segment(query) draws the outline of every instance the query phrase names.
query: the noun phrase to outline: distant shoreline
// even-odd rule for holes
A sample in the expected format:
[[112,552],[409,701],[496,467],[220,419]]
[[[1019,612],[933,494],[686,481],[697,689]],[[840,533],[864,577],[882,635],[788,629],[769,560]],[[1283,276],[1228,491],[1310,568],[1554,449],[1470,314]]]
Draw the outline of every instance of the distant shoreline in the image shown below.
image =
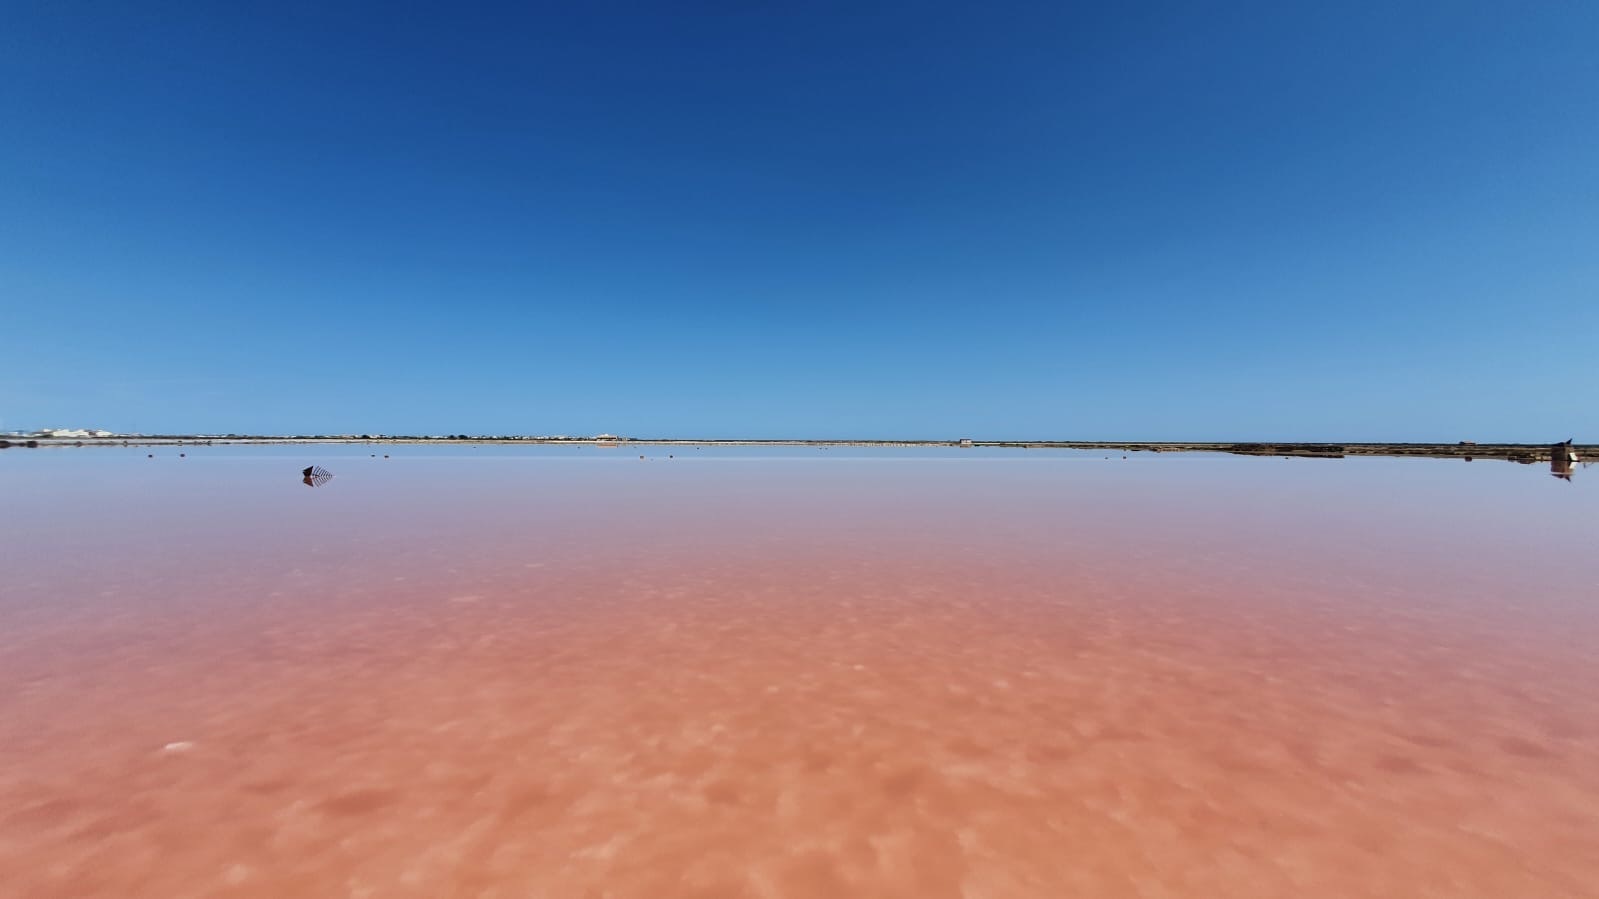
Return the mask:
[[[1209,452],[1242,455],[1326,458],[1365,456],[1483,459],[1529,463],[1550,461],[1552,443],[1369,443],[1241,442],[1181,442],[918,440],[687,439],[657,438],[431,437],[379,437],[307,436],[303,437],[164,435],[73,438],[9,437],[0,441],[4,448],[33,448],[111,446],[120,447],[242,445],[562,445],[616,448],[627,446],[706,447],[793,447],[1062,449],[1129,452]],[[1571,447],[1582,459],[1599,459],[1599,444],[1575,444]]]

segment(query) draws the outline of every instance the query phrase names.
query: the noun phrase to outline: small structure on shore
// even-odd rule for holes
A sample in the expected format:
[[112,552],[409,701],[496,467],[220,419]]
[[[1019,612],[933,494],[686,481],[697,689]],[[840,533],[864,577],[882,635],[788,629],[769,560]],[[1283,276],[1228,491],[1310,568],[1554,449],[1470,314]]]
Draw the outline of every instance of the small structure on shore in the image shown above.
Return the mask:
[[1557,478],[1568,481],[1572,480],[1573,465],[1579,461],[1579,457],[1572,447],[1572,440],[1568,438],[1566,442],[1554,444],[1551,448],[1551,475]]
[[974,444],[972,438],[963,438],[959,440],[959,446],[962,448],[972,448]]

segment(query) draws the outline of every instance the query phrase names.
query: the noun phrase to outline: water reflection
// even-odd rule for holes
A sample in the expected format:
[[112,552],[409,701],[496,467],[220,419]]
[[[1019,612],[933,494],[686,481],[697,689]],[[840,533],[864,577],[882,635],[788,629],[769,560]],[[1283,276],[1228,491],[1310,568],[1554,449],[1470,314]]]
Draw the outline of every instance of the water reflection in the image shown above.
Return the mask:
[[318,487],[324,485],[333,478],[333,474],[319,466],[311,466],[302,470],[302,483],[309,487]]

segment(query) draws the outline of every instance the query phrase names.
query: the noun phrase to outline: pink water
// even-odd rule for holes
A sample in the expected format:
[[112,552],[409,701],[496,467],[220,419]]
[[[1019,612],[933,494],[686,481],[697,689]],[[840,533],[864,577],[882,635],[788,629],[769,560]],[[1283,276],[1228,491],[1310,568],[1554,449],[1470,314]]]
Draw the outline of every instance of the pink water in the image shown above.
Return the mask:
[[[644,451],[431,453],[417,448],[280,450],[195,449],[10,451],[0,462],[0,896],[940,897],[1599,896],[1598,476],[1566,483],[1510,463],[933,453]],[[337,474],[325,487],[302,487],[297,470],[316,462]]]

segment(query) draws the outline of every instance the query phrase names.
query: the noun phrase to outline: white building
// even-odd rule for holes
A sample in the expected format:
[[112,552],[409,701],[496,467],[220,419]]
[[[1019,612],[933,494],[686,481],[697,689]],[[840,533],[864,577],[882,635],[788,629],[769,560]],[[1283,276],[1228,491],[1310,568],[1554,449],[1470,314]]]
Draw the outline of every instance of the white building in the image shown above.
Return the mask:
[[36,433],[38,437],[59,439],[68,438],[101,438],[114,436],[113,432],[96,429],[71,429],[57,428],[55,429],[43,429]]

